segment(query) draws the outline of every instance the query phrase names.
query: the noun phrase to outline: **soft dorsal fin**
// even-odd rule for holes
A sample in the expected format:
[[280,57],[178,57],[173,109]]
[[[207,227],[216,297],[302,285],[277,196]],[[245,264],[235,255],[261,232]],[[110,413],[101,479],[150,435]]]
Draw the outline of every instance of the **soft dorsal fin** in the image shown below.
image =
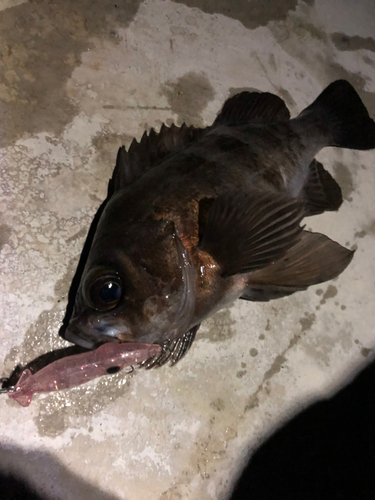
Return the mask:
[[282,257],[286,251],[296,244],[299,235],[302,230],[300,223],[304,215],[303,203],[284,195],[273,193],[260,193],[255,191],[250,193],[234,192],[229,192],[219,196],[211,207],[206,224],[203,230],[203,236],[199,248],[208,253],[221,265],[222,275],[226,277],[236,274],[251,272],[267,266]]
[[290,118],[290,114],[283,100],[279,97],[270,93],[261,93],[244,91],[228,99],[225,103],[222,110],[214,122],[212,126],[221,125],[237,125],[247,123],[264,123],[278,121],[288,121]]
[[134,138],[127,152],[124,146],[120,147],[118,153],[115,168],[113,174],[114,191],[122,189],[138,180],[142,175],[153,167],[170,154],[174,153],[202,136],[204,130],[195,128],[191,126],[189,127],[184,124],[179,128],[173,124],[169,127],[163,124],[158,134],[152,128],[149,134],[144,133],[139,143]]

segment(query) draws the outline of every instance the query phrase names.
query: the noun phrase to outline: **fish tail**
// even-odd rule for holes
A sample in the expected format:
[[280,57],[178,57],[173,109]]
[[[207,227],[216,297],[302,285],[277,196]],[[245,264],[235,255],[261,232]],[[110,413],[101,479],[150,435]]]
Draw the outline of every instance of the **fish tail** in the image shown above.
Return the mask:
[[328,142],[327,146],[335,146],[343,148],[362,150],[367,150],[375,148],[375,123],[370,117],[368,112],[357,93],[350,83],[344,80],[337,80],[329,85],[318,97],[315,101],[300,114],[298,118],[311,116],[314,120],[318,120],[321,125],[321,129],[325,129],[325,134]]

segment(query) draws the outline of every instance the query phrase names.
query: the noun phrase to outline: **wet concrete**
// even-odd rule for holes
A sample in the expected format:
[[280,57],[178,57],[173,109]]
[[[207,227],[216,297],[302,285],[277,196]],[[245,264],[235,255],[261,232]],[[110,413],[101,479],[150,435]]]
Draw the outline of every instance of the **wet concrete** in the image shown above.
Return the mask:
[[[272,92],[283,98],[294,117],[332,80],[346,78],[357,88],[371,114],[375,114],[374,40],[365,21],[351,25],[347,12],[353,8],[349,0],[335,15],[327,18],[326,7],[319,0],[300,2],[212,2],[208,0],[100,2],[23,2],[8,0],[0,5],[0,253],[1,337],[0,376],[9,376],[17,365],[23,366],[44,353],[69,346],[59,335],[71,282],[93,217],[106,195],[118,148],[163,123],[186,123],[200,127],[211,124],[226,98],[244,90]],[[24,409],[1,395],[0,472],[23,477],[33,489],[48,499],[98,498],[224,500],[246,457],[280,424],[316,399],[326,397],[354,372],[374,358],[374,282],[373,152],[342,151],[331,147],[319,153],[319,159],[341,185],[344,201],[339,211],[307,219],[308,228],[326,234],[348,247],[359,246],[350,267],[337,279],[283,299],[264,303],[236,302],[205,321],[189,353],[177,366],[112,375],[71,390],[36,396],[30,406]]]

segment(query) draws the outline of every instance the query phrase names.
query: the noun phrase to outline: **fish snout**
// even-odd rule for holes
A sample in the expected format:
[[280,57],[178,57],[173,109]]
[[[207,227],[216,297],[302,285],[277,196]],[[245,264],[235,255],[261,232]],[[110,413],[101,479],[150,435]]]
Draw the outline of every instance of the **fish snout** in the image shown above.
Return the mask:
[[127,333],[127,328],[123,326],[112,325],[104,321],[98,320],[90,320],[90,319],[84,322],[77,320],[72,320],[69,325],[64,335],[66,340],[82,347],[90,349],[94,349],[107,342],[116,342],[120,341],[120,334],[123,338]]

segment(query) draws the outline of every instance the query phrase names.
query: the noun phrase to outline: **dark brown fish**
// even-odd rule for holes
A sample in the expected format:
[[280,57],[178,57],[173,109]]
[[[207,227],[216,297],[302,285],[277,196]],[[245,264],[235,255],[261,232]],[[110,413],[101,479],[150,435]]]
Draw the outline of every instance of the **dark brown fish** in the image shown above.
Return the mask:
[[300,225],[304,217],[338,209],[342,202],[341,190],[333,178],[314,157],[323,147],[330,146],[362,150],[375,148],[375,125],[353,87],[347,81],[336,81],[327,87],[319,97],[293,120],[283,101],[273,94],[243,92],[227,100],[212,126],[202,129],[190,127],[163,126],[158,134],[153,130],[138,143],[134,140],[127,152],[120,147],[112,180],[114,191],[101,216],[80,284],[66,338],[81,346],[92,348],[112,339],[130,342],[160,343],[164,351],[146,365],[164,364],[169,359],[176,363],[189,348],[202,321],[237,298],[255,301],[266,301],[289,295],[335,277],[345,269],[354,253],[323,235],[303,230]]

